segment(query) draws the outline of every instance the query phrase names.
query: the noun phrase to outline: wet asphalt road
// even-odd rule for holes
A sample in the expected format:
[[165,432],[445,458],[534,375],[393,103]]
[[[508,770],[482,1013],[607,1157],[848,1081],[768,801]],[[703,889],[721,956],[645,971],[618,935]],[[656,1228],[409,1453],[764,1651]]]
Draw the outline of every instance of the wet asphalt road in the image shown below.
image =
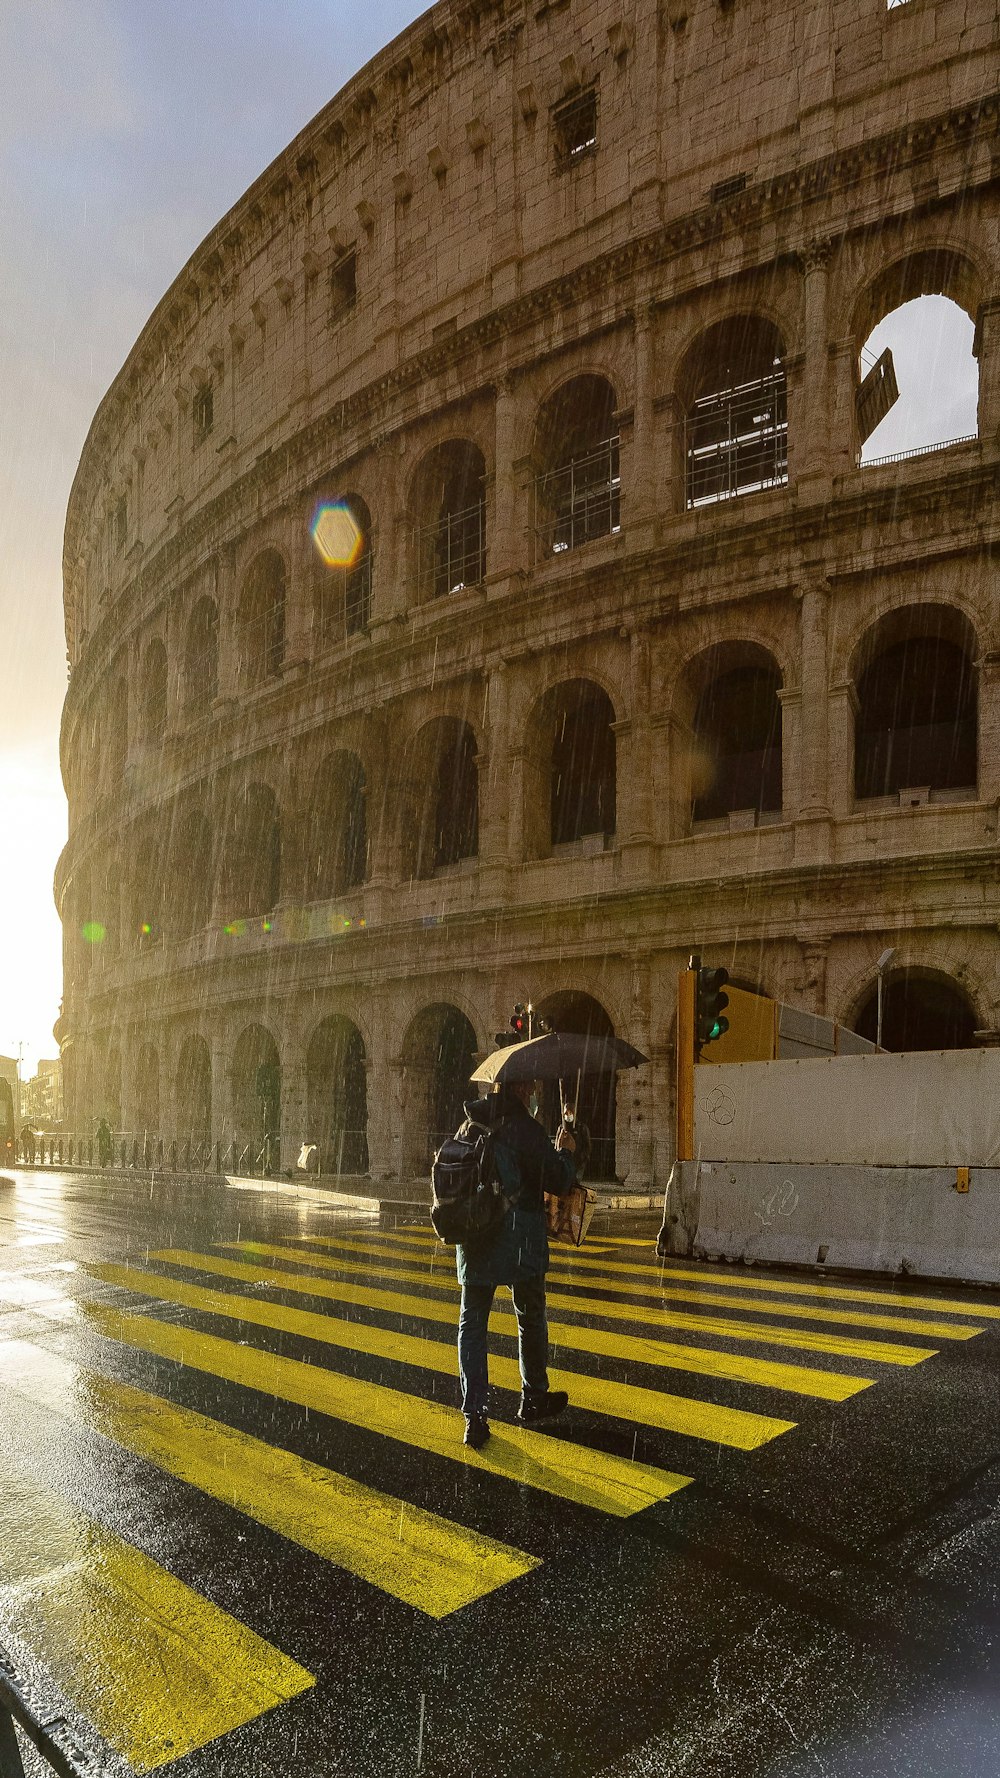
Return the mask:
[[557,1260],[549,1277],[553,1354],[576,1405],[549,1433],[518,1430],[510,1322],[495,1322],[494,1438],[483,1457],[465,1460],[455,1399],[453,1267],[419,1219],[398,1228],[284,1192],[19,1173],[0,1192],[0,1637],[37,1697],[112,1774],[156,1769],[176,1778],[341,1778],[515,1778],[806,1778],[995,1778],[1000,1765],[1000,1294],[655,1262],[647,1243],[606,1239]]

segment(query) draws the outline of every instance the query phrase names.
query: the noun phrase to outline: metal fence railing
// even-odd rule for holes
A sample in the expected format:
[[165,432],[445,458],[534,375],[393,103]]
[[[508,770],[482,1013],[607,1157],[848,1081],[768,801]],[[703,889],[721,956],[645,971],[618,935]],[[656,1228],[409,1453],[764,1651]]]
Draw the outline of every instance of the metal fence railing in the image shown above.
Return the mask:
[[348,636],[366,631],[371,623],[372,604],[373,555],[369,549],[353,567],[345,571],[345,629]]
[[536,483],[537,533],[542,556],[567,552],[595,539],[618,533],[621,523],[621,490],[619,440],[616,435],[601,443],[596,449],[538,477]]
[[429,599],[481,584],[485,576],[485,502],[481,502],[460,512],[448,513],[437,523],[423,528],[417,533],[419,590],[421,598]]
[[687,468],[686,506],[692,508],[788,483],[787,433],[787,394],[784,370],[761,379],[698,398],[685,421],[685,452]]
[[40,1133],[18,1139],[16,1159],[22,1166],[35,1168],[90,1167],[129,1171],[183,1174],[218,1174],[237,1172],[266,1175],[278,1171],[280,1155],[278,1136],[268,1137],[256,1142],[213,1142],[203,1135],[168,1137],[147,1131],[136,1133],[114,1131],[107,1135],[68,1132]]
[[859,459],[859,467],[865,469],[892,463],[907,461],[937,453],[949,449],[954,446],[976,441],[979,434],[967,434],[951,439],[875,457]]

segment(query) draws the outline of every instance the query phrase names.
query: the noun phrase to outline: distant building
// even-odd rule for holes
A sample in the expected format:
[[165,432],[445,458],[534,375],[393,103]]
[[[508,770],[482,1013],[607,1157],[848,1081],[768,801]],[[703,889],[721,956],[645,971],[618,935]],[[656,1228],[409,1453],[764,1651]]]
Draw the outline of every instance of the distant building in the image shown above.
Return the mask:
[[[1000,1025],[997,850],[1000,797],[1000,247],[995,6],[913,0],[800,0],[794,7],[616,0],[442,0],[358,74],[219,222],[155,309],[95,416],[70,496],[63,557],[70,681],[61,735],[71,832],[55,880],[65,937],[65,1011],[59,1023],[70,1123],[280,1151],[284,1168],[316,1142],[322,1170],[414,1176],[458,1116],[472,1062],[527,998],[559,1028],[617,1032],[651,1057],[651,1066],[585,1094],[595,1176],[663,1185],[671,1158],[677,972],[693,949],[749,987],[874,1036],[877,960],[888,949],[884,1037],[889,1048],[961,1045]],[[935,295],[962,311],[979,408],[929,450],[863,462],[865,442],[896,395],[892,362],[861,359],[875,327],[910,301]]]
[[62,1123],[63,1114],[62,1073],[60,1059],[39,1060],[36,1075],[21,1087],[21,1117],[40,1130],[56,1128]]
[[0,1165],[12,1165],[16,1158],[16,1144],[20,1113],[18,1078],[18,1062],[12,1058],[0,1056]]

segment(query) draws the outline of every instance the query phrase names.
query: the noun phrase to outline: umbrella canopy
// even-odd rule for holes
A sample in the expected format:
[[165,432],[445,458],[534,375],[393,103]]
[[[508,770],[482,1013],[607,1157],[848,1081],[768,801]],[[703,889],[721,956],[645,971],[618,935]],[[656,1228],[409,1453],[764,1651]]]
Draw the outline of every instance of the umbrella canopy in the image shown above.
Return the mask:
[[471,1078],[475,1083],[490,1084],[566,1079],[573,1076],[611,1073],[641,1065],[648,1060],[642,1053],[622,1040],[607,1036],[572,1033],[550,1033],[543,1036],[496,1050],[476,1069]]

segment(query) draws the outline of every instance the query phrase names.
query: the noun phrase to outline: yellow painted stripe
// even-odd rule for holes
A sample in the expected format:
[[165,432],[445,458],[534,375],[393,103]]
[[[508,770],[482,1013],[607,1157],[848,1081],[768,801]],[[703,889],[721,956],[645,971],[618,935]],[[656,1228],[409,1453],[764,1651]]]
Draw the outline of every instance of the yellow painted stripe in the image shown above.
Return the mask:
[[[285,1331],[325,1343],[454,1376],[456,1372],[455,1348],[437,1341],[377,1328],[358,1321],[345,1321],[229,1293],[210,1291],[169,1277],[108,1264],[87,1266],[93,1275],[120,1287],[199,1310]],[[629,1384],[621,1384],[575,1372],[550,1372],[553,1387],[568,1389],[576,1406],[593,1412],[743,1450],[755,1449],[790,1429],[794,1423],[733,1408],[725,1408]],[[492,1379],[503,1388],[520,1392],[520,1374],[516,1361],[491,1357]]]
[[[700,1286],[842,1300],[905,1309],[927,1309],[941,1314],[970,1315],[982,1320],[1000,1320],[1000,1303],[991,1304],[918,1293],[851,1286],[832,1279],[805,1281],[763,1276],[748,1277],[727,1271],[726,1276],[715,1276],[705,1267],[670,1265],[654,1258],[645,1262],[615,1261],[615,1250],[624,1247],[651,1247],[651,1242],[623,1238],[596,1248],[590,1241],[584,1249],[573,1250],[566,1246],[552,1246],[552,1263],[555,1268],[587,1269],[648,1277],[654,1283],[664,1278],[695,1283]],[[371,1241],[396,1241],[442,1252],[441,1244],[432,1232],[399,1229],[391,1233],[372,1230]]]
[[442,1618],[539,1566],[537,1558],[363,1485],[186,1408],[81,1367],[25,1341],[0,1341],[0,1385],[78,1423],[82,1409],[89,1426],[161,1469],[434,1618]]
[[[645,1303],[619,1302],[607,1298],[572,1295],[548,1288],[547,1305],[601,1318],[695,1332],[742,1343],[755,1343],[910,1368],[936,1355],[936,1349],[797,1329],[777,1329],[747,1322],[658,1309]],[[250,1242],[219,1244],[238,1251],[290,1260],[308,1267],[373,1276],[372,1262],[321,1254],[316,1251]],[[419,1268],[405,1266],[397,1256],[374,1255],[389,1260],[391,1269],[374,1272],[385,1286],[400,1280],[456,1294],[459,1286],[453,1269],[436,1265]],[[664,1344],[659,1349],[668,1354],[693,1350]],[[673,1362],[668,1356],[661,1361],[670,1369]],[[712,1349],[698,1348],[699,1353]]]
[[[802,1305],[773,1300],[756,1299],[751,1302],[738,1295],[727,1295],[716,1289],[706,1292],[692,1285],[664,1288],[651,1280],[648,1288],[632,1287],[637,1293],[708,1308],[731,1307],[756,1316],[782,1316],[793,1319],[828,1322],[868,1329],[912,1333],[937,1339],[968,1340],[983,1332],[983,1327],[969,1327],[943,1321],[842,1310],[824,1305]],[[348,1246],[352,1249],[371,1253],[383,1251],[381,1247],[359,1242],[324,1238],[323,1247]],[[553,1269],[562,1282],[595,1283],[595,1275],[576,1272],[575,1276],[567,1275],[567,1265],[560,1263]],[[605,1268],[608,1273],[639,1269],[621,1266]]]
[[[845,1401],[871,1385],[871,1379],[861,1379],[799,1365],[784,1364],[597,1329],[549,1321],[549,1335],[557,1346],[654,1366],[774,1389],[830,1401]],[[458,1324],[459,1304],[399,1293],[388,1288],[396,1283],[397,1273],[376,1285],[361,1286],[317,1277],[176,1250],[164,1250],[149,1255],[152,1260],[203,1270],[257,1285],[272,1285],[285,1290],[453,1325]],[[517,1320],[511,1312],[494,1307],[490,1321],[497,1330],[516,1338]],[[289,1257],[304,1265],[323,1266],[325,1257],[292,1252]]]
[[480,1454],[461,1444],[461,1417],[441,1404],[363,1380],[138,1314],[126,1314],[94,1302],[84,1305],[85,1318],[104,1336],[199,1371],[362,1428],[402,1444],[617,1517],[629,1517],[687,1487],[692,1478],[550,1437],[518,1426],[495,1423],[490,1442]]
[[0,1626],[34,1656],[67,1698],[137,1773],[147,1773],[190,1754],[312,1687],[314,1676],[173,1576],[153,1560],[56,1495],[17,1473],[7,1455],[0,1459]]

